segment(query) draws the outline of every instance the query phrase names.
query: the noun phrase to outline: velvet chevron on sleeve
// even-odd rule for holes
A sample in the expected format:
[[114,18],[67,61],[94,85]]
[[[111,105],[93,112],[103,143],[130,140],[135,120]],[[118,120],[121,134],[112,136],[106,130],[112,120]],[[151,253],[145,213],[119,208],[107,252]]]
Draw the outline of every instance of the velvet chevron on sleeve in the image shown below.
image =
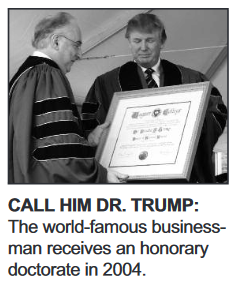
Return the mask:
[[79,114],[75,104],[73,94],[67,79],[58,67],[52,61],[42,58],[30,57],[27,61],[28,68],[20,69],[19,73],[10,84],[9,123],[9,183],[107,183],[107,171],[94,158],[95,152],[94,148],[90,147],[87,141],[84,137],[84,132]]

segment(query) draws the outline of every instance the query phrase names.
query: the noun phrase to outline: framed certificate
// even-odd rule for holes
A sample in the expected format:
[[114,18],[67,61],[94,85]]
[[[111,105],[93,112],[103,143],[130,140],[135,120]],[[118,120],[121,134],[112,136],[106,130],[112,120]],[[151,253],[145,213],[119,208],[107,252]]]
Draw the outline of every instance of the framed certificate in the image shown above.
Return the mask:
[[200,83],[180,85],[153,89],[148,89],[126,92],[119,92],[114,94],[106,120],[111,122],[110,128],[103,134],[97,150],[96,157],[104,167],[129,175],[129,180],[189,179],[198,143],[210,95],[210,82],[204,82]]

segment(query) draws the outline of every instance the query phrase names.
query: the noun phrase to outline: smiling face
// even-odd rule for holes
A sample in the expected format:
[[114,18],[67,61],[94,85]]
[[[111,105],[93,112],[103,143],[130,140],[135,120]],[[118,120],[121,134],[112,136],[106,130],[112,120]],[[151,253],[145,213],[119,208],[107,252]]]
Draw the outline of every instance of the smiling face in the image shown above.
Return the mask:
[[150,33],[137,31],[131,31],[131,32],[128,39],[129,40],[129,44],[133,57],[133,58],[137,63],[143,67],[148,68],[153,67],[158,61],[160,56],[160,52],[163,46],[160,33],[158,30],[154,30],[154,31]]

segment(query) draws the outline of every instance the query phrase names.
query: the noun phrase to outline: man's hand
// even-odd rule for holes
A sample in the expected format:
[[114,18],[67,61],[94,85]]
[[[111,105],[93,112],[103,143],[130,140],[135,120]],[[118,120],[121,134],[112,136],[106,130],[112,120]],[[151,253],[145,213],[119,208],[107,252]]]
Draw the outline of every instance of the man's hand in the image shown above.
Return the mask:
[[107,129],[108,128],[110,124],[109,122],[106,122],[102,124],[97,126],[88,136],[88,141],[90,145],[90,146],[95,147],[97,146],[105,129]]
[[129,176],[127,175],[122,174],[114,171],[108,171],[107,175],[107,179],[108,183],[126,183],[127,179],[128,181]]

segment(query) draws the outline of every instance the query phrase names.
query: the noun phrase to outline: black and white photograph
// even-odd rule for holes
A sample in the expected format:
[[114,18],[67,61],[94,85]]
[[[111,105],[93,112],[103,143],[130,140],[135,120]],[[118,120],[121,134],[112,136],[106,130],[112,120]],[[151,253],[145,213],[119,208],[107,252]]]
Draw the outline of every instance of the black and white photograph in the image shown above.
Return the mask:
[[189,1],[176,1],[144,4],[158,8],[136,8],[136,2],[114,2],[86,3],[65,3],[63,8],[57,8],[49,1],[28,4],[9,1],[6,8],[1,9],[1,21],[5,22],[6,42],[1,46],[3,63],[6,57],[7,74],[2,64],[4,86],[6,90],[6,102],[1,113],[3,125],[1,152],[2,197],[0,201],[1,223],[0,272],[2,285],[48,286],[53,285],[68,286],[94,285],[111,286],[137,285],[188,286],[244,286],[243,273],[244,240],[242,174],[242,139],[241,132],[243,107],[242,84],[242,56],[239,51],[242,40],[242,10],[238,5],[208,1],[201,3]]
[[[228,9],[76,9],[8,9],[9,84],[8,123],[8,184],[14,184],[152,184],[228,184],[228,62]],[[196,108],[186,92],[182,92],[175,107],[167,91],[179,87],[184,90],[187,86],[209,83],[209,95],[202,108],[200,103]],[[127,127],[119,122],[129,118],[129,108],[132,116],[158,111],[158,116],[134,125],[133,119]],[[187,163],[187,176],[164,176],[172,173],[172,167],[182,165],[184,170]],[[189,148],[181,142],[195,134],[193,147]],[[126,105],[114,103],[119,96],[128,97]],[[98,153],[104,148],[105,141],[110,154],[104,153],[102,161]],[[147,97],[134,100],[133,95],[141,92]],[[120,114],[121,118],[118,123],[111,114]],[[112,149],[116,144],[112,142],[121,142],[119,150]],[[176,116],[176,110],[185,116],[183,120]],[[194,110],[196,115],[188,117],[188,110]],[[186,153],[184,159],[177,154]],[[197,128],[192,125],[199,121]],[[121,165],[127,168],[114,168]],[[151,168],[156,176],[151,175]],[[165,113],[172,115],[166,118]],[[201,117],[197,116],[201,109]]]

